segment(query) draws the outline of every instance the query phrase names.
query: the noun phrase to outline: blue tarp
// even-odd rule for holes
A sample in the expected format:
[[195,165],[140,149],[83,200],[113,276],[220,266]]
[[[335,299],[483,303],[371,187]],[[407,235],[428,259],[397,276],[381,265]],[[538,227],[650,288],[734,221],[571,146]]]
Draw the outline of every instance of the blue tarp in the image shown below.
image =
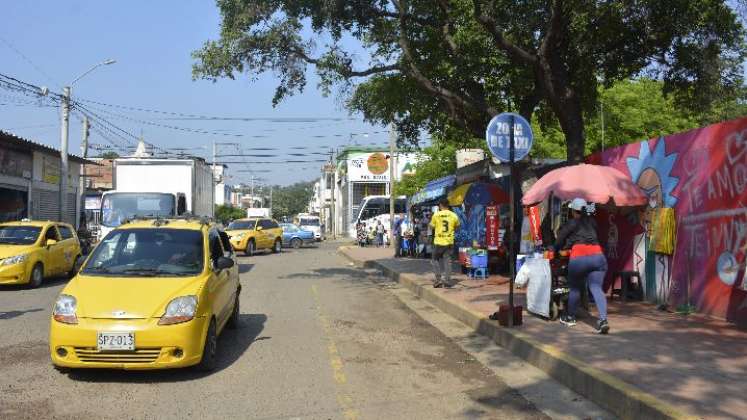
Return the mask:
[[410,201],[410,205],[415,205],[436,200],[446,195],[449,188],[453,186],[456,182],[456,175],[450,175],[428,182],[426,186],[411,197]]

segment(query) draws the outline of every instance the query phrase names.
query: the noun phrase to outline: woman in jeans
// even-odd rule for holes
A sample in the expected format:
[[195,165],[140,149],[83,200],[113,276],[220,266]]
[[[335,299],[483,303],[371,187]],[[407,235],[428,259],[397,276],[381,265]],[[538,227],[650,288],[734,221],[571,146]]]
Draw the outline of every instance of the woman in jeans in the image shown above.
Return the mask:
[[573,217],[567,221],[558,233],[555,247],[556,251],[562,249],[570,249],[571,253],[568,268],[568,280],[570,291],[567,313],[560,317],[560,322],[571,327],[576,324],[576,313],[583,288],[589,287],[599,312],[599,317],[596,327],[596,333],[607,334],[610,328],[607,319],[607,302],[602,287],[607,269],[607,261],[597,238],[597,226],[595,221],[590,215],[593,211],[593,204],[589,205],[583,198],[575,198],[568,206],[573,212]]

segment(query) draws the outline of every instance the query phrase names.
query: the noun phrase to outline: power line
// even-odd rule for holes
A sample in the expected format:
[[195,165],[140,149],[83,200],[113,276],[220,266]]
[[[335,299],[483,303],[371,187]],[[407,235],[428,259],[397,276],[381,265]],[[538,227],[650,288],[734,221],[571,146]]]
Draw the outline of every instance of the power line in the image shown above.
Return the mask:
[[0,36],[0,41],[4,43],[4,44],[18,55],[24,60],[33,68],[48,80],[59,87],[61,87],[61,84],[57,82],[47,73],[38,66],[29,58],[7,40]]
[[259,121],[295,123],[323,121],[358,121],[358,119],[350,117],[346,118],[342,117],[290,117],[284,118],[280,117],[235,117],[213,116],[158,110],[141,107],[138,107],[105,103],[88,99],[79,99],[82,101],[98,105],[128,110],[168,115],[179,117],[184,120],[190,119],[199,120],[234,121]]

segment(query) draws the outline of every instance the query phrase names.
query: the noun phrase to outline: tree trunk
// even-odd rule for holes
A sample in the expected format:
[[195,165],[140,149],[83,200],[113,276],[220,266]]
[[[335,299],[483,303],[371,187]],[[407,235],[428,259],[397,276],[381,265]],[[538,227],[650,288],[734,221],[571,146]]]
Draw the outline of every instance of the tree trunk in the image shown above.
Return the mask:
[[558,119],[560,125],[566,139],[566,153],[568,161],[578,163],[583,162],[585,155],[585,133],[582,109],[580,101],[571,84],[569,76],[564,66],[557,57],[540,57],[537,67],[537,78],[541,81],[545,96]]

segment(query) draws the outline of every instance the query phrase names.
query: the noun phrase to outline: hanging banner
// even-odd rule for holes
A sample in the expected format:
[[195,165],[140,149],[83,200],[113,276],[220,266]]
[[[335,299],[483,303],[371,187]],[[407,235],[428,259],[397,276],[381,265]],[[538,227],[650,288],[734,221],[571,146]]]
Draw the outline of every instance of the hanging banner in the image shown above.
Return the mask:
[[531,238],[537,246],[542,245],[541,224],[540,212],[539,205],[534,205],[526,208],[527,216],[529,220],[530,232]]
[[485,242],[487,250],[498,250],[500,243],[499,220],[499,212],[497,206],[487,206],[485,211],[486,217],[485,225],[486,229],[486,238]]

